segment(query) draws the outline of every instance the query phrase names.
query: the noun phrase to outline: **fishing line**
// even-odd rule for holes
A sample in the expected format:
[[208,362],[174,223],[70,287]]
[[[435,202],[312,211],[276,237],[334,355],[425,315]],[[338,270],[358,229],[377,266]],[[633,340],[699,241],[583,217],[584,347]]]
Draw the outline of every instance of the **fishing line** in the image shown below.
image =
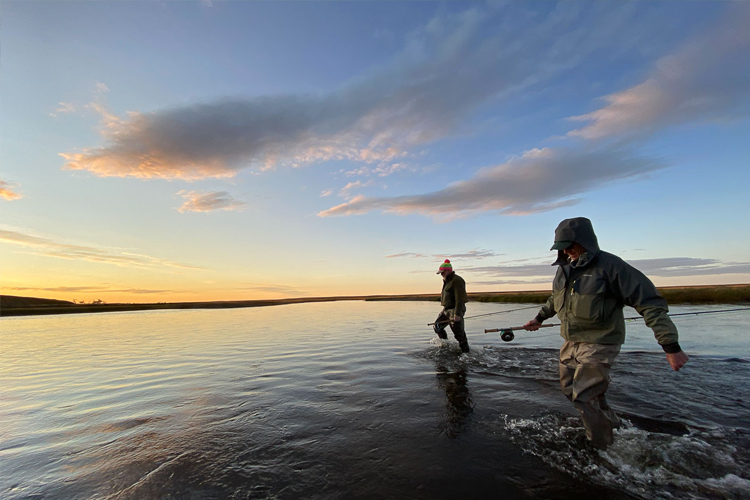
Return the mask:
[[[539,304],[531,306],[502,311],[495,312],[477,315],[462,318],[465,320],[471,319],[493,315],[500,314],[508,313],[518,311],[532,309],[541,307]],[[439,324],[445,323],[446,324],[450,323],[450,320],[448,320],[439,322]],[[432,326],[436,324],[435,322],[429,324],[426,326]]]
[[[750,308],[736,308],[735,309],[715,310],[711,311],[707,311],[687,312],[683,313],[667,314],[671,317],[695,315],[708,314],[720,313],[742,311],[750,311]],[[643,317],[640,316],[636,317],[625,318],[626,321],[631,321],[643,319]]]

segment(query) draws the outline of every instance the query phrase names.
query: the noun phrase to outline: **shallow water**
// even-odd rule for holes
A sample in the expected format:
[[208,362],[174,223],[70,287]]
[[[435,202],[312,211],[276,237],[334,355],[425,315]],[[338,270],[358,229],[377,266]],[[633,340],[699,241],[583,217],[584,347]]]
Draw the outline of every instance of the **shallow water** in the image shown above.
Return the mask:
[[[560,393],[556,381],[558,332],[520,333],[512,344],[482,329],[522,324],[534,315],[534,309],[466,321],[472,352],[462,356],[455,341],[440,342],[426,325],[437,315],[439,305],[428,302],[337,302],[229,310],[159,311],[1,319],[0,329],[0,497],[9,499],[302,498],[594,498],[750,498],[750,349],[747,340],[750,312],[674,318],[691,361],[681,372],[671,372],[650,331],[640,322],[629,323],[628,339],[613,371],[609,400],[626,420],[610,450],[601,453],[582,445],[583,430],[570,403]],[[469,316],[525,305],[469,303]],[[672,313],[728,307],[672,307]]]

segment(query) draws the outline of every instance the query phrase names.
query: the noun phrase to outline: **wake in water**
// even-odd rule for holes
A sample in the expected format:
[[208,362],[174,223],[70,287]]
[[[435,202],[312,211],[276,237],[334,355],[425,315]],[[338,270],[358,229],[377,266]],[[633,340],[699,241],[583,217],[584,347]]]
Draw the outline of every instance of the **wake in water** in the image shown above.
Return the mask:
[[548,465],[574,476],[607,486],[617,488],[638,496],[663,499],[678,498],[702,499],[707,498],[748,498],[750,494],[750,481],[746,478],[750,461],[750,433],[736,429],[691,429],[683,436],[646,431],[636,426],[626,417],[622,418],[623,426],[615,432],[615,443],[605,451],[595,450],[586,443],[584,430],[578,418],[552,414],[530,419],[513,419],[503,414],[502,421],[512,440],[526,452],[539,457]]
[[636,497],[666,499],[750,499],[750,431],[748,427],[747,386],[750,376],[747,363],[739,359],[717,359],[694,357],[691,369],[674,377],[666,369],[662,354],[641,352],[623,353],[613,374],[612,401],[622,420],[622,426],[615,431],[615,443],[605,451],[595,450],[586,439],[580,418],[557,411],[568,402],[561,393],[556,392],[558,363],[556,349],[532,349],[513,346],[482,346],[474,344],[470,353],[461,355],[457,343],[434,338],[427,349],[416,354],[450,373],[463,372],[470,388],[488,377],[515,380],[526,390],[536,381],[538,389],[524,403],[530,407],[520,413],[537,412],[532,416],[519,416],[518,400],[513,400],[506,385],[499,387],[506,394],[497,394],[506,408],[515,410],[515,414],[503,413],[496,417],[500,428],[523,452],[538,457],[546,464],[583,482],[625,492]]

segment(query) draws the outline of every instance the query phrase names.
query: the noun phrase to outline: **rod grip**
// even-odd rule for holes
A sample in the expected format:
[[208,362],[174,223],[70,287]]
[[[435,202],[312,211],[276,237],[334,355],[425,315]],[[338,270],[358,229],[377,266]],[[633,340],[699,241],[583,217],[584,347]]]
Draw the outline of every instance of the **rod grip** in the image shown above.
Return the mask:
[[[523,326],[516,326],[512,327],[504,328],[485,329],[485,333],[491,333],[504,331],[508,330],[515,331],[525,330]],[[548,327],[561,326],[558,324],[543,324],[538,326],[540,327],[538,328],[544,328]]]

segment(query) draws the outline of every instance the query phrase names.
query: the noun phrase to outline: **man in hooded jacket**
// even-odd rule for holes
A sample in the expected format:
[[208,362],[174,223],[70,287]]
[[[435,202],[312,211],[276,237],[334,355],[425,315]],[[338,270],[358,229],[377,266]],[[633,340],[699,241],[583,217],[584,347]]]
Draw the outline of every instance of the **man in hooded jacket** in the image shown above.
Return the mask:
[[625,339],[624,305],[633,307],[642,316],[666,354],[667,360],[674,370],[679,370],[689,359],[679,346],[677,329],[669,317],[667,304],[647,277],[615,255],[601,251],[590,220],[582,217],[563,220],[555,231],[555,240],[551,250],[558,250],[558,259],[552,264],[559,266],[553,281],[553,293],[534,319],[524,325],[525,330],[536,331],[545,320],[557,315],[561,321],[561,335],[565,340],[560,352],[560,381],[563,394],[571,400],[581,415],[588,439],[596,448],[605,448],[613,442],[613,429],[619,425],[619,419],[606,402],[605,393],[609,384],[609,371]]

